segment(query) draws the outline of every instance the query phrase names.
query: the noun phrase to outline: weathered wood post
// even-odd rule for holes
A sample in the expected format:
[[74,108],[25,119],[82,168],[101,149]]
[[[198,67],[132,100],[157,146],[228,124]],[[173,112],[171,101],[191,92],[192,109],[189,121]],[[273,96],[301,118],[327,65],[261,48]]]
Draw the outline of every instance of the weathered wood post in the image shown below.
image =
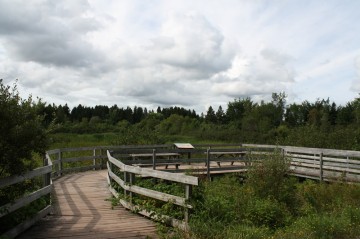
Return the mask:
[[98,149],[100,150],[100,169],[103,169],[103,149],[102,148]]
[[[134,183],[135,185],[135,174],[133,173],[129,173],[129,184],[131,187]],[[129,195],[130,199],[130,203],[132,206],[133,202],[133,193],[130,191]]]
[[207,169],[206,167],[207,173],[207,179],[209,180],[211,179],[210,172],[210,149],[211,151],[210,146],[207,150],[206,159],[206,165]]
[[153,149],[152,157],[153,169],[154,171],[156,168],[156,149]]
[[251,149],[248,149],[248,155],[245,160],[245,167],[248,168],[251,164],[251,156],[252,152]]
[[128,192],[127,194],[126,186],[127,186],[129,181],[128,176],[129,176],[127,172],[125,170],[123,174],[124,178],[124,185],[125,183],[124,192],[124,197],[127,202],[127,196]]
[[[49,186],[51,183],[51,170],[50,172],[43,175],[43,187]],[[46,152],[44,156],[43,154],[43,165],[44,167],[49,165],[49,161],[48,157],[45,156],[47,155]],[[49,195],[46,195],[46,199],[47,198],[49,203],[48,205],[52,204],[51,203],[51,194],[47,194]]]
[[[43,186],[45,187],[49,185],[50,185],[51,175],[51,171],[50,173],[44,174],[43,179]],[[48,158],[46,157],[46,153],[43,157],[43,165],[44,167],[49,165]]]
[[62,176],[63,165],[62,158],[62,154],[61,149],[59,149],[58,154],[58,163],[59,175],[57,176]]
[[[185,187],[185,204],[187,204],[191,197],[192,191],[192,185],[186,184]],[[185,211],[184,218],[186,224],[188,224],[189,220],[189,209],[186,205],[185,207]]]
[[319,179],[321,183],[323,180],[323,152],[321,152],[319,156],[320,160],[319,158]]
[[[109,171],[113,172],[113,169],[114,167],[111,161],[109,159],[107,162],[109,169],[107,170],[111,170]],[[109,183],[112,188],[112,182],[113,180],[111,176],[109,175],[108,174],[109,179]]]
[[93,151],[93,169],[95,172],[96,168],[96,148],[94,148]]

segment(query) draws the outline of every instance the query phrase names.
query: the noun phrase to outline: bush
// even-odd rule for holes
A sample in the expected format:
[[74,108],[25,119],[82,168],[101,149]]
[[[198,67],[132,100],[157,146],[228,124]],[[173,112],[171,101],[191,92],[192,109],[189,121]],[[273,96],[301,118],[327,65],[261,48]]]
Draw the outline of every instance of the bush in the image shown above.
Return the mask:
[[[37,107],[40,101],[37,104],[33,102],[31,97],[24,100],[21,99],[15,85],[11,90],[9,86],[4,86],[0,79],[0,179],[12,175],[20,175],[40,165],[48,145],[47,134],[42,125],[42,117],[37,115]],[[31,179],[12,185],[6,187],[0,188],[0,207],[19,198],[23,195],[34,191],[38,189],[42,186],[42,178],[36,177]],[[5,216],[0,219],[0,226],[1,224],[0,235],[7,230],[33,214],[46,205],[47,196],[45,196],[33,202],[28,205]]]
[[250,202],[247,212],[246,221],[252,222],[250,223],[255,226],[261,227],[261,226],[269,228],[274,229],[285,226],[290,218],[290,214],[287,210],[286,206],[280,203],[275,200],[269,199],[256,199]]
[[[260,156],[264,159],[260,163],[256,163],[252,169],[248,171],[245,181],[240,181],[238,176],[226,176],[218,178],[211,182],[204,182],[196,192],[193,204],[194,210],[190,218],[191,236],[195,238],[272,238],[295,239],[303,238],[318,239],[357,238],[360,234],[360,185],[337,183],[320,183],[308,180],[300,182],[295,178],[287,176],[288,163],[279,153]],[[261,159],[253,157],[253,161]]]
[[[295,194],[297,179],[296,178],[288,177],[287,175],[289,171],[289,161],[285,158],[278,152],[274,152],[266,155],[257,156],[253,156],[250,160],[254,161],[254,166],[248,171],[247,176],[246,183],[246,187],[249,187],[249,190],[253,192],[254,196],[260,198],[265,199],[269,198],[293,207],[296,203],[296,199]],[[262,159],[260,161],[256,161],[256,160]]]
[[36,162],[33,159],[33,153],[43,155],[48,145],[47,135],[41,123],[41,117],[37,115],[36,106],[31,97],[24,100],[21,99],[15,85],[11,90],[9,86],[4,86],[1,79],[0,82],[0,177],[5,177],[10,175],[19,174],[32,169],[36,166]]

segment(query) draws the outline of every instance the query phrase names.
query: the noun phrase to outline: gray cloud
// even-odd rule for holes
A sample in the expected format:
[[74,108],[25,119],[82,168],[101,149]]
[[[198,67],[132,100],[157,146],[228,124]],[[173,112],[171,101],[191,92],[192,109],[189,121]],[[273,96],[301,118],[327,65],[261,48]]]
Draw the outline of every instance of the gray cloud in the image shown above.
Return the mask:
[[22,61],[32,61],[44,64],[49,64],[62,67],[90,67],[103,59],[104,55],[93,47],[84,37],[88,32],[99,29],[100,25],[94,18],[83,16],[89,6],[86,1],[75,2],[71,1],[59,2],[55,1],[40,1],[36,2],[20,1],[0,1],[0,35],[4,36],[9,54],[17,60]]

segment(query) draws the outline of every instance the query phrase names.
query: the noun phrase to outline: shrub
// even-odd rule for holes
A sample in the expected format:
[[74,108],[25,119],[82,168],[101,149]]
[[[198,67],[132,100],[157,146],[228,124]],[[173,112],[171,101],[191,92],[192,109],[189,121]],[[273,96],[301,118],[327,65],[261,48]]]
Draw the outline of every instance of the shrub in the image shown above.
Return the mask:
[[35,167],[36,163],[33,159],[33,154],[35,153],[43,155],[48,145],[47,136],[46,132],[41,123],[41,117],[37,115],[36,106],[31,97],[24,100],[21,99],[17,90],[16,85],[11,90],[9,86],[4,86],[1,79],[0,82],[0,177],[4,177],[9,175],[20,174]]
[[266,199],[255,199],[249,204],[246,216],[246,221],[248,221],[252,224],[259,227],[263,226],[269,228],[274,229],[286,225],[290,218],[290,214],[287,210],[286,206],[285,206],[273,199],[268,198]]

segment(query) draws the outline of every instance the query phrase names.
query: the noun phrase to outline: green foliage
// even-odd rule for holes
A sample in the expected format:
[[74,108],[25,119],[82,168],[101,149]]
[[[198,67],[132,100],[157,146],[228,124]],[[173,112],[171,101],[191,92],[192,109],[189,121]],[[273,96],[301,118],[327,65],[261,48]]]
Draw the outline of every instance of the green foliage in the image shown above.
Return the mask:
[[49,199],[45,196],[43,196],[24,207],[13,212],[1,218],[0,221],[1,226],[0,229],[0,234],[2,234],[11,229],[16,225],[17,225],[25,220],[30,218],[36,214],[39,211],[49,204]]
[[227,176],[215,179],[211,182],[204,182],[194,196],[194,210],[190,222],[192,238],[287,238],[291,239],[306,238],[314,239],[321,238],[326,239],[335,238],[356,238],[360,233],[360,185],[337,183],[319,183],[312,181],[299,182],[294,178],[285,175],[288,165],[281,154],[269,154],[262,164],[255,164],[253,169],[249,171],[245,180],[241,180],[236,176]]
[[141,129],[137,127],[133,126],[129,126],[121,129],[117,136],[117,138],[111,143],[114,145],[123,145],[152,144],[160,144],[164,143],[164,141],[159,135],[156,131],[152,131],[147,129]]
[[252,166],[247,174],[246,187],[249,187],[249,189],[254,195],[256,197],[264,199],[270,198],[282,203],[290,204],[295,201],[293,196],[295,189],[295,185],[296,181],[292,178],[288,178],[286,175],[289,169],[289,161],[280,154],[280,152],[276,152],[265,155],[257,156],[250,156],[250,161],[254,161]]
[[35,167],[36,165],[33,156],[34,153],[42,155],[48,146],[47,135],[41,123],[41,118],[36,111],[36,106],[31,97],[25,100],[21,99],[15,85],[11,90],[9,86],[4,86],[1,79],[0,81],[0,177],[22,173]]
[[[11,88],[3,84],[2,80],[0,80],[0,178],[6,177],[12,175],[19,175],[42,165],[43,155],[48,146],[48,141],[47,132],[43,125],[46,115],[39,115],[39,110],[43,105],[42,101],[34,102],[30,96],[26,99],[21,99],[17,90],[16,84]],[[0,219],[0,235],[15,225],[30,217],[49,203],[48,197],[44,196],[28,205],[5,216]],[[26,194],[30,193],[38,189],[42,186],[42,179],[38,177],[19,183],[5,187],[0,189],[0,206],[10,203]]]
[[286,225],[288,220],[290,220],[291,216],[285,204],[281,203],[278,201],[269,197],[270,198],[258,198],[254,197],[254,200],[249,203],[246,215],[246,220],[252,225],[259,227],[263,226],[271,229],[275,229],[282,226]]

